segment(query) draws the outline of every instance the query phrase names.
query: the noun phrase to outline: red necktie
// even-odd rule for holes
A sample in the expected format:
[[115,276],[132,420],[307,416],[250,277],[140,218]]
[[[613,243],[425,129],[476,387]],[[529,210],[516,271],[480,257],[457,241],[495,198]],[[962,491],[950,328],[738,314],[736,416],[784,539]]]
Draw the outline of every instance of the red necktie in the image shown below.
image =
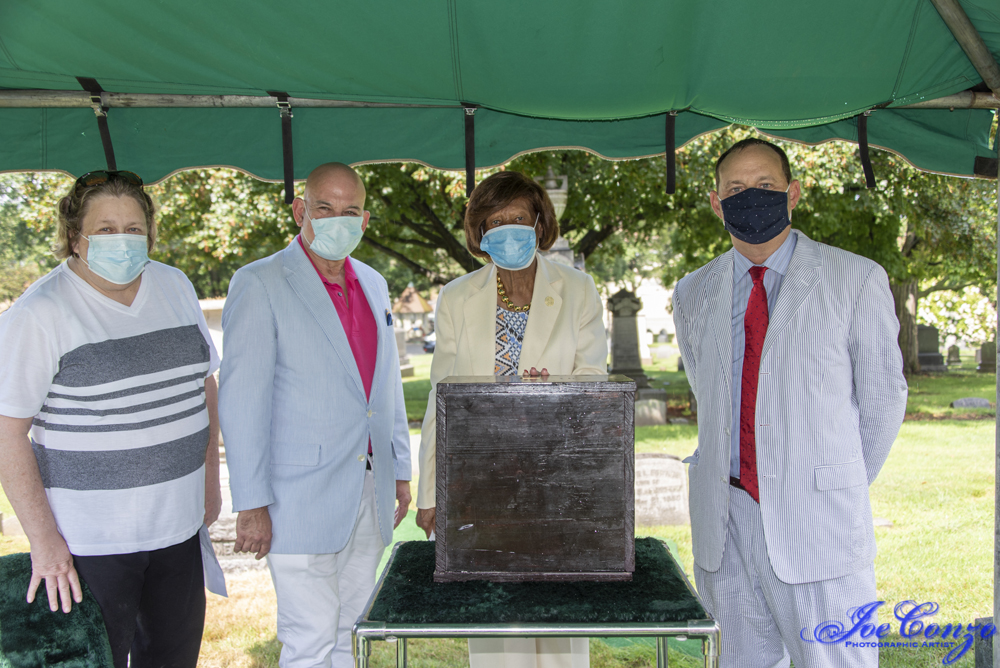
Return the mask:
[[755,432],[756,420],[755,412],[758,387],[758,375],[763,344],[768,326],[768,315],[767,294],[762,280],[767,267],[754,266],[749,269],[753,283],[744,319],[745,343],[741,392],[740,429],[740,485],[755,501],[759,503]]

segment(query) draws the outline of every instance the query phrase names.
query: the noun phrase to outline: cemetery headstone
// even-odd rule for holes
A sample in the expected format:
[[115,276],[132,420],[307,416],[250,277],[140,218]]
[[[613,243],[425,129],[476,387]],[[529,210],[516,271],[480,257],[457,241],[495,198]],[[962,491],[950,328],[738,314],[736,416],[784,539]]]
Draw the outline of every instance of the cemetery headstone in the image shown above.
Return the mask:
[[637,525],[647,526],[691,524],[688,502],[687,476],[684,465],[677,457],[663,453],[636,453],[635,458],[635,516]]
[[996,341],[984,343],[976,353],[977,369],[978,372],[988,373],[995,372],[996,368]]
[[399,356],[400,369],[402,377],[412,377],[415,373],[414,366],[410,363],[410,359],[406,349],[406,335],[403,330],[395,329],[395,335]]
[[956,345],[951,345],[947,350],[947,363],[949,366],[954,365],[960,365],[961,363],[960,348]]
[[991,403],[987,399],[976,397],[969,397],[967,398],[962,398],[951,402],[950,406],[953,408],[991,408]]
[[943,356],[939,353],[939,334],[936,327],[924,325],[918,325],[918,355],[921,371],[934,372],[947,371]]
[[666,414],[666,402],[661,400],[653,399],[644,399],[635,401],[635,426],[649,426],[662,425],[667,423]]
[[638,389],[650,388],[649,380],[642,369],[641,363],[639,334],[637,316],[642,307],[642,301],[633,293],[622,289],[608,300],[608,308],[612,316],[611,365],[611,373],[624,375],[634,380]]

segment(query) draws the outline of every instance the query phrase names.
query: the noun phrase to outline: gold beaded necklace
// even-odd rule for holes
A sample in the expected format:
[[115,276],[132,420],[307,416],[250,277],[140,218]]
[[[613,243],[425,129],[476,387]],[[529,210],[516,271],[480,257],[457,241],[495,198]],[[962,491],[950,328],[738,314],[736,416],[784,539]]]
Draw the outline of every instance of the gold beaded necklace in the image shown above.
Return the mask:
[[530,308],[530,302],[523,306],[515,306],[508,297],[506,293],[505,287],[500,277],[498,271],[497,276],[497,291],[502,301],[511,312],[528,312]]

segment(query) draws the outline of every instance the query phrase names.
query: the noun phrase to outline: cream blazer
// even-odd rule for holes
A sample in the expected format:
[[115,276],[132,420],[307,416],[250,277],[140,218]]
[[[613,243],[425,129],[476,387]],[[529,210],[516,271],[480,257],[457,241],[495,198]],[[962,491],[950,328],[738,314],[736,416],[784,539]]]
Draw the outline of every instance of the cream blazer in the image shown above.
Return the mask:
[[[519,360],[518,374],[529,368],[546,368],[551,375],[606,374],[608,352],[602,302],[590,275],[538,256],[531,306]],[[436,344],[430,375],[432,385],[421,433],[420,462],[417,507],[423,509],[435,507],[436,417],[436,383],[448,376],[492,376],[494,371],[496,320],[496,267],[491,263],[485,267],[452,281],[442,289],[437,302],[435,326]]]

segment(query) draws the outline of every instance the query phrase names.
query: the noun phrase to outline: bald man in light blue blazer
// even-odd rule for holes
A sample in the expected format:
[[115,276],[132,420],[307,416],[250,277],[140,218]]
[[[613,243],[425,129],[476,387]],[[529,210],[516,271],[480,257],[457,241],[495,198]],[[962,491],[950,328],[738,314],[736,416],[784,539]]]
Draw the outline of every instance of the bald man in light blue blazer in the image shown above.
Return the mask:
[[[313,222],[333,225],[363,217],[362,233],[368,222],[363,184],[351,168],[333,162],[316,169],[308,179],[304,196],[293,203],[293,214],[303,232],[282,251],[244,267],[233,276],[223,314],[224,342],[219,411],[229,468],[234,510],[238,511],[236,550],[268,555],[278,601],[278,638],[282,643],[281,668],[344,667],[352,665],[350,631],[373,588],[377,565],[410,501],[409,438],[397,348],[386,281],[377,272],[355,259],[328,260],[321,255]],[[372,339],[351,339],[343,326],[340,299],[349,292],[356,307],[364,299],[374,319],[377,344],[374,360],[355,351]],[[367,395],[361,371],[371,375]]]

